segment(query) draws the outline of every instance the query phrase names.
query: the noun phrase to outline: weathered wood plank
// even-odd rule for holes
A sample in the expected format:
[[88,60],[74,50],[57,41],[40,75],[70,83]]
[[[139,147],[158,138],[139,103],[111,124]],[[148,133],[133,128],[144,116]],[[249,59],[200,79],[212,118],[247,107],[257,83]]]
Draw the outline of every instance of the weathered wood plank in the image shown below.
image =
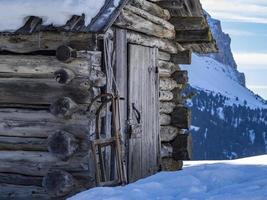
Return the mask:
[[42,186],[42,177],[38,176],[26,176],[18,174],[4,173],[0,173],[0,183],[11,184],[16,185],[33,186]]
[[173,17],[178,16],[176,17],[185,16],[192,16],[199,17],[203,16],[203,12],[202,7],[200,3],[200,1],[188,0],[160,0],[159,2],[158,0],[158,5],[166,9],[170,12],[171,16]]
[[101,63],[101,52],[87,52],[83,54],[83,58],[78,58],[69,63],[64,63],[59,61],[53,56],[27,56],[15,55],[17,56],[9,55],[0,55],[0,78],[47,78],[56,78],[57,73],[63,70],[66,71],[66,79],[68,79],[68,83],[72,79],[76,77],[89,77],[95,86],[103,86],[106,81],[105,74],[99,70]]
[[[149,13],[140,9],[128,6],[123,10],[118,18],[115,23],[115,25],[120,27],[139,32],[149,35],[154,36],[161,38],[174,39],[175,37],[175,31],[173,26],[168,22],[149,14]],[[147,19],[149,18],[150,20]]]
[[206,28],[207,24],[206,19],[203,17],[173,17],[170,19],[170,23],[171,23],[175,26],[175,30],[177,31],[190,30],[201,30],[205,28]]
[[213,37],[210,28],[204,28],[206,29],[198,30],[192,30],[180,31],[176,31],[176,41],[182,43],[187,43],[192,42],[190,43],[199,42],[211,42],[213,41]]
[[0,136],[0,150],[21,150],[40,151],[47,151],[47,141],[46,139],[36,138],[29,138],[11,137],[6,137]]
[[144,34],[138,33],[131,31],[127,31],[127,38],[130,43],[143,45],[144,46],[152,47],[156,47],[163,51],[173,54],[176,54],[178,51],[178,45],[174,42],[170,40],[155,37],[151,37]]
[[51,199],[42,187],[34,186],[24,186],[5,184],[0,184],[0,191],[1,191],[0,195],[0,199],[3,200],[30,200],[28,199],[35,200],[41,199],[43,200],[47,200]]
[[37,51],[48,50],[55,50],[62,45],[66,45],[71,47],[77,50],[92,50],[95,48],[95,44],[93,36],[91,33],[83,33],[61,32],[40,32],[29,35],[11,34],[0,34],[0,51],[9,51],[19,53],[28,53]]
[[89,134],[89,128],[88,124],[89,120],[86,115],[75,115],[70,119],[67,120],[59,118],[53,115],[49,111],[43,110],[38,110],[16,109],[8,109],[2,108],[0,111],[0,136],[14,137],[37,138],[48,138],[48,136],[52,134],[57,130],[64,130],[71,133],[76,137],[81,138],[87,138]]
[[[76,172],[82,172],[86,171],[87,175],[93,175],[88,172],[90,163],[92,158],[87,157],[89,156],[84,156],[72,158],[67,161],[61,161],[55,157],[49,156],[46,154],[41,154],[48,156],[38,158],[38,153],[31,155],[30,152],[24,152],[26,160],[23,160],[23,157],[17,157],[18,156],[24,156],[21,152],[9,152],[5,157],[1,156],[0,169],[0,173],[10,173],[31,176],[45,176],[51,168],[52,169],[65,170],[71,173]],[[9,157],[13,155],[16,156],[14,159]],[[49,158],[46,162],[46,158]],[[1,154],[3,153],[1,150]]]
[[134,0],[132,1],[132,5],[134,5],[134,6],[144,10],[150,13],[151,14],[166,20],[169,20],[170,18],[170,14],[168,10],[162,8],[156,4],[150,2],[146,0]]
[[154,172],[158,170],[159,154],[159,127],[158,116],[159,110],[157,102],[158,88],[158,77],[156,72],[157,54],[157,50],[155,49],[134,45],[130,45],[129,81],[130,85],[129,102],[129,116],[132,132],[130,140],[129,163],[129,178],[131,182],[143,177],[153,174]]
[[59,84],[56,80],[50,79],[38,79],[16,78],[2,78],[0,81],[0,103],[9,104],[20,104],[49,105],[54,102],[58,99],[64,97],[68,97],[72,98],[75,102],[80,103],[88,103],[93,96],[92,91],[90,94],[89,90],[92,86],[89,79],[85,78],[81,78],[73,79],[70,83],[66,84]]

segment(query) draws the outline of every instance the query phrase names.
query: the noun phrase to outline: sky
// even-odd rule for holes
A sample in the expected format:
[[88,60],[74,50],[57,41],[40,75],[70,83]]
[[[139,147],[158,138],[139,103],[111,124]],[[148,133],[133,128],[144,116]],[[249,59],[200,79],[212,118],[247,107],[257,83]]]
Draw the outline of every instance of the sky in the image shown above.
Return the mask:
[[223,29],[223,31],[229,34],[232,39],[232,50],[236,61],[238,65],[238,70],[245,73],[246,77],[247,87],[267,100],[267,0],[201,0],[204,9],[210,13],[212,17],[221,20]]

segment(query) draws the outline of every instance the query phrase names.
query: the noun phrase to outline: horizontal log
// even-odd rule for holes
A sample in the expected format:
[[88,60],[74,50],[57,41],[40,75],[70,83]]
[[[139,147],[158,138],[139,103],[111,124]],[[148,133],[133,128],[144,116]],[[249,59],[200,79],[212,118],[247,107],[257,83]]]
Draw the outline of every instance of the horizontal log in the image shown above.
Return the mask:
[[61,32],[55,32],[49,31],[51,32],[43,32],[35,33],[30,35],[8,34],[0,34],[0,51],[9,51],[19,53],[28,53],[37,51],[50,50],[55,50],[62,45],[66,45],[71,47],[77,50],[91,50],[95,48],[95,40],[93,34],[89,33],[83,33]]
[[192,51],[190,50],[183,50],[185,51],[180,51],[176,54],[173,54],[171,57],[171,61],[176,64],[191,64],[192,62]]
[[188,73],[188,71],[184,70],[178,70],[180,71],[176,71],[171,75],[172,79],[173,79],[175,80],[177,84],[187,84],[189,80]]
[[144,10],[150,13],[151,14],[163,19],[168,20],[170,19],[170,14],[168,10],[162,8],[156,4],[150,2],[146,0],[134,0],[130,3],[134,6]]
[[50,163],[54,162],[55,163],[60,161],[59,159],[52,155],[48,152],[43,152],[19,151],[7,151],[1,150],[0,153],[0,161],[13,162],[18,162],[22,161],[27,162],[46,162]]
[[164,142],[170,142],[174,140],[180,132],[178,128],[171,126],[161,126],[160,129],[160,133],[161,141]]
[[[165,20],[159,17],[157,17],[153,15],[150,14],[150,13],[143,10],[139,8],[137,8],[133,6],[127,5],[124,9],[129,11],[139,16],[143,17],[143,18],[163,27],[169,30],[174,31],[174,27],[173,24],[169,23],[168,20]],[[168,38],[171,39],[173,38]]]
[[164,90],[170,91],[179,86],[178,85],[173,79],[167,78],[160,78],[160,82],[159,86],[160,90],[161,90],[165,91]]
[[166,125],[170,125],[171,123],[171,116],[166,114],[160,114],[160,121],[159,119],[160,123],[161,126]]
[[170,91],[160,91],[159,98],[160,101],[171,101],[172,100],[174,96],[172,92]]
[[[16,185],[33,186],[38,186],[42,187],[42,177],[36,176],[27,176],[16,174],[4,173],[0,173],[0,185],[1,183],[8,184]],[[0,190],[1,192],[1,188]]]
[[181,43],[185,43],[192,42],[190,43],[197,42],[211,42],[213,41],[213,37],[210,29],[208,28],[201,30],[194,30],[180,31],[176,31],[176,41]]
[[159,104],[160,109],[160,113],[163,113],[168,114],[172,113],[174,109],[176,106],[174,102],[160,102],[160,106]]
[[35,200],[39,199],[46,200],[52,199],[49,196],[42,187],[34,186],[24,186],[16,185],[4,184],[0,184],[0,199],[3,200],[9,200],[13,199],[16,200],[26,200],[30,199]]
[[194,16],[199,17],[203,16],[203,11],[200,1],[176,0],[162,0],[158,1],[158,5],[168,10],[170,13],[172,17],[176,17],[185,16],[183,17],[190,16]]
[[176,107],[171,115],[171,124],[176,127],[183,129],[189,129],[191,124],[191,116],[192,114],[190,109],[186,107],[182,106],[178,106],[180,107]]
[[206,28],[207,24],[206,19],[203,17],[195,17],[189,16],[191,17],[173,17],[170,19],[170,23],[171,23],[175,26],[175,30],[177,31],[190,30],[201,30],[205,28]]
[[68,97],[72,98],[75,102],[80,103],[88,103],[93,96],[89,91],[92,86],[90,80],[85,78],[81,78],[73,79],[69,84],[63,84],[59,83],[55,80],[51,79],[38,79],[16,78],[2,78],[0,81],[0,103],[9,104],[18,104],[49,105],[58,99],[62,97]]
[[48,111],[44,110],[39,110],[17,109],[10,109],[2,108],[0,111],[0,136],[14,137],[37,138],[46,138],[57,130],[64,130],[71,133],[77,137],[83,139],[87,138],[89,134],[89,128],[88,124],[90,120],[88,119],[86,115],[76,114],[70,119],[66,120],[58,118],[52,114]]
[[[115,23],[115,25],[121,28],[127,29],[135,31],[149,35],[161,38],[174,39],[175,37],[175,32],[174,27],[170,30],[169,27],[163,26],[164,25],[157,23],[156,25],[154,18],[158,18],[145,12],[137,8],[133,10],[139,10],[142,14],[142,16],[136,14],[136,12],[132,12],[133,9],[129,10],[129,7],[125,8],[127,9],[122,10],[121,14],[120,14]],[[146,16],[149,16],[150,20],[146,19],[149,18]],[[168,26],[171,25],[166,21],[168,24]],[[156,21],[160,21],[161,19],[159,18],[160,19]]]
[[[50,169],[65,170],[69,172],[70,173],[78,173],[85,172],[85,174],[91,175],[90,172],[93,173],[92,171],[87,171],[92,168],[89,166],[92,158],[89,159],[89,156],[77,156],[68,160],[69,161],[59,161],[59,159],[57,159],[53,161],[51,158],[53,156],[47,156],[39,158],[33,157],[34,156],[29,157],[29,154],[26,154],[26,160],[23,160],[24,157],[17,157],[12,159],[10,157],[12,153],[8,152],[9,154],[3,160],[3,155],[0,164],[0,172],[3,173],[10,173],[31,176],[45,176],[48,172]],[[15,151],[13,155],[17,156]],[[44,160],[49,157],[49,160]]]
[[[64,82],[70,82],[73,78],[78,77],[88,77],[95,87],[102,87],[106,82],[106,78],[104,73],[99,70],[101,63],[101,52],[85,52],[83,58],[74,59],[71,63],[63,63],[59,61],[53,56],[23,56],[15,55],[17,56],[7,55],[0,55],[0,78],[52,78],[60,78],[60,75],[65,75],[65,79],[69,79]],[[61,73],[66,72],[65,74]]]
[[163,51],[173,54],[177,53],[178,51],[178,47],[176,43],[170,40],[147,36],[147,35],[131,31],[127,31],[127,38],[128,42],[135,44],[137,44],[150,47],[156,47]]
[[46,139],[38,138],[30,138],[12,137],[6,137],[0,136],[0,150],[17,150],[42,151],[47,151],[47,141]]

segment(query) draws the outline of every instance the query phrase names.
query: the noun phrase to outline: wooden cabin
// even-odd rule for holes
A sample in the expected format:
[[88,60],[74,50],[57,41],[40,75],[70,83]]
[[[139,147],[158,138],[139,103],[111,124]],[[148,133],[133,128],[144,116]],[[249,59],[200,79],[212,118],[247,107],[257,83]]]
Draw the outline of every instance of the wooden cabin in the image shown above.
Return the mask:
[[0,199],[28,199],[64,199],[78,192],[97,186],[123,185],[153,174],[161,170],[177,170],[182,168],[182,160],[190,159],[190,138],[188,132],[190,125],[190,110],[183,105],[186,98],[182,94],[182,90],[186,87],[188,80],[187,72],[180,70],[179,64],[190,64],[192,50],[201,53],[216,52],[216,47],[199,0],[106,0],[103,6],[90,23],[86,24],[86,14],[78,15],[74,13],[62,26],[44,24],[42,17],[29,14],[25,24],[15,30],[0,32],[0,192]]

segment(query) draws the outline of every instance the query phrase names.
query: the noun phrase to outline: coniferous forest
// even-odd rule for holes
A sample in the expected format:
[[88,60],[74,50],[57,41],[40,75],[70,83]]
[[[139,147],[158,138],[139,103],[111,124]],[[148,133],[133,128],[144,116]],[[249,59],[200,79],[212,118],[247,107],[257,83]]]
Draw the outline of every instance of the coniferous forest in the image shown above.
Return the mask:
[[193,91],[196,95],[187,103],[191,106],[192,112],[192,126],[191,131],[193,138],[193,159],[233,159],[257,155],[266,153],[267,149],[267,109],[252,109],[246,106],[246,100],[243,105],[235,105],[237,104],[229,105],[227,102],[227,97],[217,94],[210,93],[190,88],[191,92]]

